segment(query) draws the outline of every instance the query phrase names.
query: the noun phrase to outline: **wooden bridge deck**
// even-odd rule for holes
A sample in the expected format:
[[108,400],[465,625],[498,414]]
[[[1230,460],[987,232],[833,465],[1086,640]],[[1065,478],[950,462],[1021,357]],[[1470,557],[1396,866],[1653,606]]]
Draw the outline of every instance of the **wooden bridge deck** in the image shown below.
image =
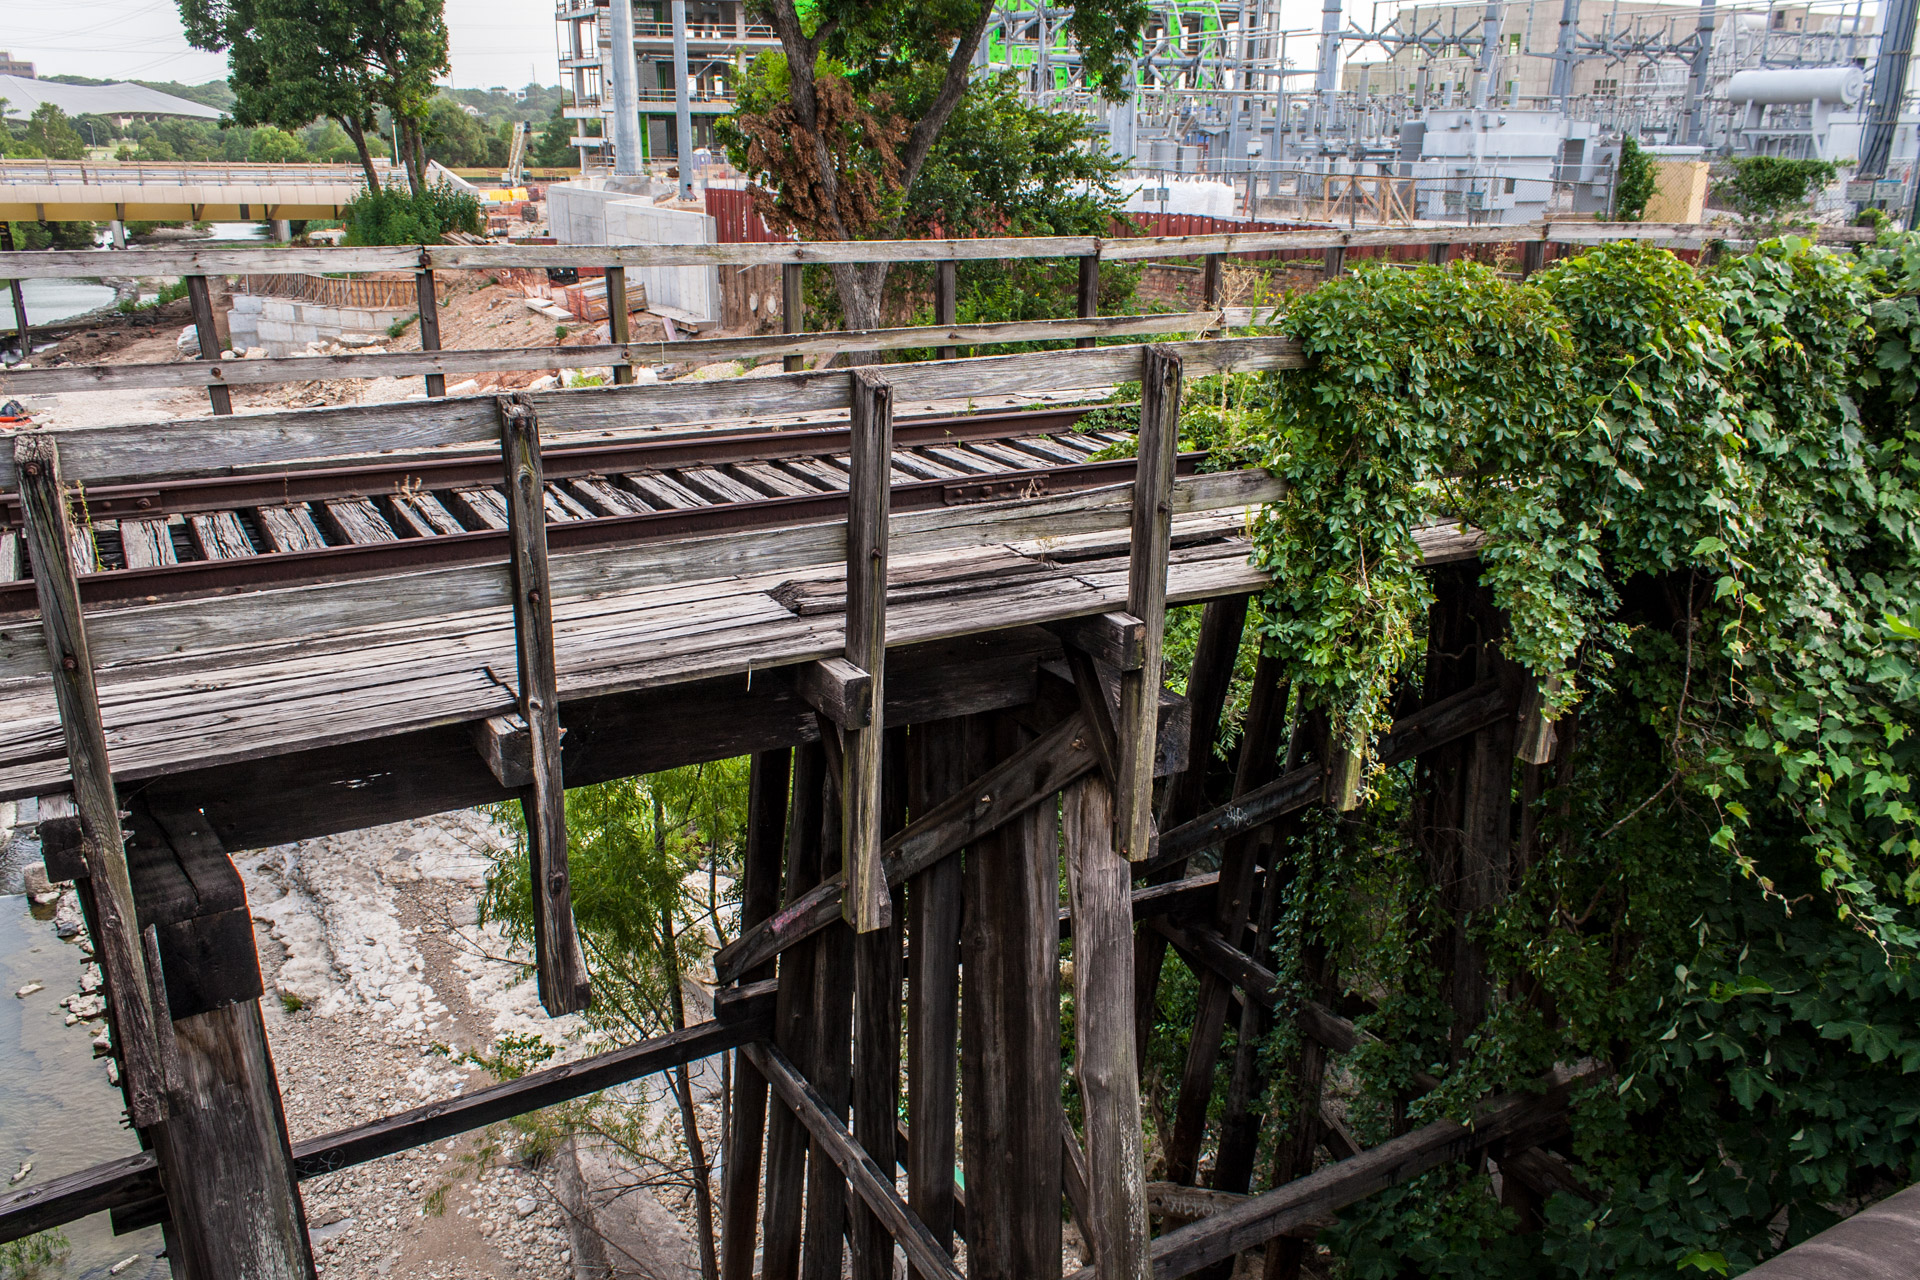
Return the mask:
[[[175,602],[115,611],[89,618],[114,777],[127,781],[494,716],[514,710],[515,625],[501,585],[494,604],[379,622],[383,597],[401,614],[408,598],[433,599],[452,578],[505,577],[492,569],[424,572],[364,580],[353,589],[369,606],[361,626],[308,634],[298,626],[302,600],[326,589],[309,585],[256,592],[222,601]],[[812,525],[756,539],[732,534],[593,554],[602,582],[555,600],[555,645],[561,697],[567,701],[724,675],[739,675],[836,655],[844,647],[844,614],[834,609],[813,610],[806,598],[844,599],[844,525]],[[1071,534],[1075,514],[1085,523],[1125,521],[1128,485],[1066,499],[990,504],[897,517],[888,606],[889,647],[1105,612],[1126,602],[1128,546],[1125,528]],[[1168,597],[1177,603],[1260,588],[1265,577],[1249,564],[1241,527],[1246,507],[1278,494],[1264,474],[1192,478],[1179,492],[1202,509],[1177,519]],[[17,676],[0,686],[0,799],[64,790],[69,771],[49,676]],[[0,628],[0,646],[14,664],[44,653],[37,619]],[[713,556],[751,561],[764,555],[773,565],[757,572],[711,573],[704,568]],[[649,582],[640,561],[662,568],[663,581]]]

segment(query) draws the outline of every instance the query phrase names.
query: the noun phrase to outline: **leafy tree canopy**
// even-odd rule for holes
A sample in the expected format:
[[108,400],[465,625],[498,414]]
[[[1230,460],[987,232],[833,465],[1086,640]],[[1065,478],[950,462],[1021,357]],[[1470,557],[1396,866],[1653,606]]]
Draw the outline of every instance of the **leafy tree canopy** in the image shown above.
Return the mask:
[[[763,54],[754,97],[736,107],[734,122],[741,166],[761,183],[761,210],[771,220],[811,239],[855,239],[899,234],[910,193],[970,85],[973,58],[994,9],[983,0],[936,0],[888,6],[829,0],[799,13],[794,0],[755,0],[755,12],[772,26],[783,46],[778,63]],[[1099,0],[1074,7],[1069,24],[1087,78],[1115,98],[1122,94],[1129,53],[1148,15],[1144,0]],[[863,327],[878,324],[887,272],[885,263],[835,267],[833,275],[850,323]]]

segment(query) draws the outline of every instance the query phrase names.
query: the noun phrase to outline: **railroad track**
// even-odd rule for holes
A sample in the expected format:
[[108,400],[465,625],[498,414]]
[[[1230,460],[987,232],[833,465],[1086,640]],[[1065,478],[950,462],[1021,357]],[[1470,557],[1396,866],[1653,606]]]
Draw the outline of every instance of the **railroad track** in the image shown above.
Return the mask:
[[[502,558],[508,542],[500,458],[483,452],[442,459],[312,468],[88,489],[75,548],[86,603],[132,602]],[[549,545],[556,550],[830,519],[844,512],[848,477],[848,426],[825,424],[552,448],[543,453]],[[1089,461],[1125,435],[1077,428],[1086,407],[901,420],[895,427],[893,507],[904,510],[1070,491],[1130,480],[1132,460]],[[22,559],[18,500],[0,496],[0,614],[32,610],[35,594]]]

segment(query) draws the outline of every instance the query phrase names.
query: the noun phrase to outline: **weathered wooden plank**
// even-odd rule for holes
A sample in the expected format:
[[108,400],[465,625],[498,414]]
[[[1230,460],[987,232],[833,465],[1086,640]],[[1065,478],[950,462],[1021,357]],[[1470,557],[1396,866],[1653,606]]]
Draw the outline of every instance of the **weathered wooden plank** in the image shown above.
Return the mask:
[[[57,431],[67,469],[77,482],[154,479],[314,459],[371,456],[490,441],[496,418],[487,397],[332,407],[244,415],[229,419],[118,425]],[[619,430],[847,410],[849,403],[846,373],[808,371],[769,377],[541,392],[528,398],[550,434]],[[1140,378],[1142,346],[1118,345],[1084,351],[1060,350],[888,366],[896,399],[913,403],[974,397],[986,386],[1005,396],[1027,398],[1106,387]],[[1233,369],[1248,371],[1300,367],[1303,358],[1292,339],[1238,338],[1164,344],[1181,356],[1194,376]],[[18,487],[11,459],[0,460],[0,492]]]
[[46,650],[52,656],[52,685],[83,833],[83,852],[91,886],[93,943],[106,977],[115,1042],[124,1060],[123,1084],[132,1122],[145,1129],[166,1116],[158,1024],[141,945],[90,648],[79,605],[78,583],[71,554],[72,525],[57,445],[49,436],[37,432],[19,434],[12,450],[22,481],[21,497]]
[[499,401],[512,551],[509,564],[515,626],[520,713],[528,726],[532,782],[523,794],[536,916],[536,970],[541,1001],[553,1017],[585,1009],[590,1000],[588,980],[573,922],[568,873],[568,836],[565,818],[551,592],[545,530],[539,499],[544,490],[537,419],[531,408],[513,397]]
[[[172,538],[170,523],[165,517],[147,520],[123,520],[118,524],[125,564],[130,569],[177,563],[177,552]],[[11,550],[9,546],[0,551]]]
[[816,710],[842,729],[859,729],[872,725],[875,676],[844,658],[828,658],[798,666],[795,675],[795,691]]
[[228,559],[254,556],[257,552],[235,512],[227,511],[187,516],[187,521],[192,541],[206,559]]
[[460,534],[467,531],[431,492],[403,492],[392,495],[389,500],[393,512],[406,526],[412,536],[425,537]]
[[490,488],[452,490],[448,496],[453,509],[471,529],[507,529],[506,504],[499,492]]
[[[169,1260],[181,1275],[197,1280],[241,1275],[269,1280],[313,1280],[315,1274],[273,1067],[257,996],[180,1018],[174,1024],[180,1082],[169,1094],[167,1116],[152,1132],[164,1176],[170,1219]],[[210,843],[199,814],[161,814],[169,838]],[[251,924],[242,902],[239,914],[248,961],[252,960]],[[157,946],[148,966],[159,963]]]
[[1086,1253],[1090,1255],[1092,1251],[1091,1241],[1094,1237],[1092,1207],[1089,1188],[1090,1174],[1084,1150],[1063,1105],[1056,1109],[1061,1136],[1063,1189],[1076,1228],[1080,1233]]
[[[968,1205],[968,1275],[975,1280],[1022,1280],[1059,1275],[1061,1252],[1061,1146],[1055,1120],[1060,1094],[1058,912],[1059,900],[1059,818],[1050,797],[969,846],[964,868],[962,1099]],[[1011,715],[1001,715],[992,728],[997,756],[1017,754],[1024,732]]]
[[529,727],[523,715],[516,711],[473,722],[470,726],[475,748],[502,787],[518,790],[533,785],[533,760]]
[[[1317,1218],[1328,1216],[1379,1191],[1500,1143],[1536,1144],[1564,1130],[1570,1094],[1596,1077],[1555,1073],[1544,1092],[1500,1095],[1477,1109],[1471,1126],[1443,1119],[1258,1196],[1252,1196],[1212,1216],[1165,1234],[1152,1243],[1151,1273],[1154,1280],[1175,1280]],[[1070,1280],[1096,1280],[1096,1269],[1086,1267]]]
[[1070,619],[1047,625],[1066,644],[1083,651],[1117,671],[1138,670],[1144,661],[1146,623],[1126,612],[1112,611],[1107,613]]
[[1140,667],[1122,672],[1116,731],[1119,750],[1114,788],[1115,851],[1132,862],[1146,859],[1154,834],[1151,806],[1157,708],[1167,597],[1167,570],[1171,547],[1172,505],[1183,371],[1180,355],[1166,347],[1152,347],[1144,354],[1137,476],[1134,484],[1127,612],[1145,624]]
[[1103,1280],[1143,1280],[1148,1274],[1148,1229],[1138,1073],[1135,1061],[1131,950],[1130,865],[1113,846],[1112,797],[1105,781],[1095,776],[1069,784],[1062,797],[1064,855],[1067,859],[1069,900],[1073,913],[1076,1046],[1076,1071],[1084,1106],[1094,1267],[1089,1271]]
[[[807,943],[815,954],[810,1006],[812,1053],[805,1075],[831,1115],[844,1129],[851,1107],[851,1064],[855,933],[837,920]],[[842,1280],[845,1264],[845,1242],[849,1223],[848,1178],[822,1142],[810,1129],[801,1278],[805,1280]],[[821,807],[821,871],[836,874],[843,871],[842,810],[834,794],[845,775],[833,735],[823,735],[825,794]]]
[[328,500],[319,504],[334,532],[342,541],[362,545],[394,541],[398,537],[390,524],[369,498]]
[[252,513],[271,549],[277,552],[289,552],[318,549],[326,545],[325,539],[313,517],[311,510],[304,504],[254,508]]
[[[847,520],[846,587],[846,661],[870,673],[874,684],[883,684],[886,653],[892,396],[890,385],[864,368],[852,372],[851,440],[853,449]],[[875,699],[866,726],[846,728],[845,771],[841,784],[846,894],[843,899],[844,918],[860,934],[888,926],[888,879],[881,859],[880,806],[884,703]]]
[[826,1101],[774,1045],[757,1043],[747,1046],[747,1053],[793,1113],[798,1116],[823,1151],[836,1163],[851,1185],[883,1223],[918,1273],[948,1280],[964,1280],[951,1259],[896,1194],[890,1174],[883,1172],[833,1115]]
[[[666,343],[626,343],[441,351],[436,343],[419,351],[281,357],[205,364],[185,361],[100,365],[74,365],[0,373],[0,384],[11,394],[46,394],[150,388],[207,387],[211,395],[230,395],[229,388],[310,380],[424,376],[443,397],[446,377],[484,373],[612,367],[617,371],[637,363],[708,363],[828,355],[844,349],[895,350],[925,347],[943,339],[975,347],[1072,339],[1091,345],[1096,338],[1199,333],[1214,327],[1218,312],[1103,317],[1096,320],[1045,320],[856,331],[839,331],[781,337],[722,338]],[[426,339],[426,312],[422,312],[422,337]]]

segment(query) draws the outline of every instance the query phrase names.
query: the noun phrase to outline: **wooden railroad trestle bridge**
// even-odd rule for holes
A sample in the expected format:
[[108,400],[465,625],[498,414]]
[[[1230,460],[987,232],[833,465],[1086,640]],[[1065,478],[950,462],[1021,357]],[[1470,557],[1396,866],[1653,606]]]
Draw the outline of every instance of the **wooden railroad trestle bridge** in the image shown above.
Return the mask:
[[[1175,449],[1184,381],[1215,372],[1297,367],[1288,341],[1248,338],[1102,347],[701,382],[320,409],[15,435],[0,457],[0,519],[23,544],[20,581],[0,584],[0,798],[39,796],[49,875],[76,883],[105,978],[121,1080],[143,1153],[0,1196],[0,1241],[108,1209],[123,1229],[163,1221],[175,1274],[195,1280],[313,1276],[298,1182],[713,1054],[736,1053],[720,1235],[726,1280],[856,1277],[955,1277],[958,1233],[974,1278],[1058,1275],[1064,1205],[1096,1255],[1088,1277],[1187,1276],[1266,1244],[1269,1276],[1296,1275],[1310,1236],[1337,1209],[1449,1160],[1493,1158],[1517,1203],[1568,1182],[1553,1154],[1576,1073],[1485,1104],[1471,1127],[1439,1120],[1365,1151],[1318,1106],[1327,1058],[1364,1040],[1329,990],[1294,1007],[1260,963],[1287,866],[1287,816],[1339,795],[1343,773],[1306,721],[1287,725],[1287,673],[1262,660],[1231,785],[1209,776],[1213,743],[1252,592],[1245,520],[1281,490],[1263,471],[1204,472]],[[714,957],[720,985],[711,1022],[335,1133],[290,1143],[262,1024],[250,912],[228,853],[517,797],[529,819],[542,1002],[558,1015],[591,999],[570,912],[563,788],[740,754],[753,757],[741,936]],[[1437,527],[1424,539],[1439,594],[1424,697],[1377,747],[1381,760],[1420,760],[1423,802],[1458,845],[1460,917],[1489,902],[1513,834],[1515,771],[1533,788],[1554,747],[1475,580],[1471,536]],[[1151,1238],[1137,1067],[1167,946],[1204,977],[1167,1160],[1173,1183],[1195,1181],[1228,1016],[1254,1034],[1272,1017],[1296,1018],[1307,1042],[1291,1086],[1304,1107],[1280,1146],[1274,1190],[1249,1196],[1261,1084],[1244,1034],[1208,1190],[1166,1208],[1194,1220]],[[894,422],[894,403],[1070,397],[1136,381],[1142,386],[1137,457],[1102,463],[1068,411]],[[1204,620],[1184,698],[1161,689],[1163,625],[1169,606],[1202,602]],[[1061,1107],[1059,943],[1071,936],[1078,1129]],[[1470,1027],[1487,998],[1463,929],[1450,968],[1455,1013]],[[839,414],[838,424],[748,431],[743,418]],[[720,248],[850,257],[867,246],[750,246]],[[197,258],[205,271],[260,269],[261,252]],[[953,1178],[963,1117],[965,1196]]]

